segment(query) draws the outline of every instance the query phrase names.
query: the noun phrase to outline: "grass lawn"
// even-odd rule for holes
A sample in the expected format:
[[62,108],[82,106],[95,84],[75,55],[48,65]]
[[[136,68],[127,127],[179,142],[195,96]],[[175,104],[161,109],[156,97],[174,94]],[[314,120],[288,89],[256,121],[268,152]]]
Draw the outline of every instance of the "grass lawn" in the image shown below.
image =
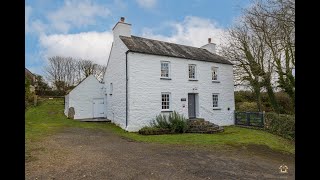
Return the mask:
[[159,135],[144,136],[137,133],[130,133],[125,131],[111,123],[78,122],[78,121],[67,119],[63,112],[64,107],[63,100],[59,99],[45,100],[40,106],[32,107],[25,112],[26,122],[25,126],[26,130],[26,145],[27,154],[32,146],[32,142],[41,140],[44,137],[62,130],[63,128],[72,127],[86,128],[108,130],[123,136],[137,141],[170,144],[193,145],[216,146],[222,146],[226,145],[235,146],[242,145],[240,146],[255,145],[265,145],[274,150],[294,154],[295,152],[294,143],[281,137],[269,133],[261,130],[247,129],[233,126],[225,127],[225,131],[223,133],[213,134],[191,134]]

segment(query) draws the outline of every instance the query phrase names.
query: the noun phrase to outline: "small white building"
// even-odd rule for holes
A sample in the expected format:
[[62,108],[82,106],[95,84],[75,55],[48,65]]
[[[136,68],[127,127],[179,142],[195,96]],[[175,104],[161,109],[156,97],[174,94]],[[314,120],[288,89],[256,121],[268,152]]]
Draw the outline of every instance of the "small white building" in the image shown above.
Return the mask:
[[[161,113],[165,114],[176,111],[188,118],[202,118],[218,125],[230,125],[234,124],[234,112],[235,108],[234,93],[233,68],[232,63],[215,53],[215,45],[209,37],[208,44],[199,48],[144,38],[131,35],[131,24],[125,23],[123,18],[113,27],[113,42],[107,65],[106,72],[102,84],[89,79],[84,81],[73,91],[66,96],[68,100],[68,107],[75,107],[75,119],[94,117],[95,106],[94,99],[103,99],[103,103],[104,117],[110,120],[124,129],[128,131],[137,131],[144,126],[149,124],[157,115]],[[99,90],[105,90],[103,93]]]
[[106,113],[105,109],[104,92],[105,92],[103,84],[98,81],[92,74],[85,79],[77,86],[65,96],[65,108],[64,112],[66,116],[68,116],[68,112],[70,107],[73,107],[75,112],[74,116],[74,120],[75,119],[100,118],[105,117],[105,113]]

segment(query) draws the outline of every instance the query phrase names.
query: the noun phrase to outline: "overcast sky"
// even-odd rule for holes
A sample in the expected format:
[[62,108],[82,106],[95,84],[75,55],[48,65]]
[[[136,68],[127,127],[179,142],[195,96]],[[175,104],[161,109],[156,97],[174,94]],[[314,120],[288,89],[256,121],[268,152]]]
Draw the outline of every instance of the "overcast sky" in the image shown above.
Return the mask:
[[228,27],[234,23],[241,12],[241,8],[248,7],[251,2],[250,0],[126,0],[67,0],[63,1],[53,0],[26,0],[25,11],[25,59],[26,67],[32,72],[43,75],[43,68],[46,64],[48,57],[55,56],[68,56],[77,58],[88,59],[100,64],[107,64],[107,60],[113,39],[111,29],[120,18],[122,16],[126,18],[125,21],[132,24],[132,34],[135,35],[187,45],[199,47],[207,43],[208,37],[211,37],[213,42],[219,45],[223,40],[223,35]]

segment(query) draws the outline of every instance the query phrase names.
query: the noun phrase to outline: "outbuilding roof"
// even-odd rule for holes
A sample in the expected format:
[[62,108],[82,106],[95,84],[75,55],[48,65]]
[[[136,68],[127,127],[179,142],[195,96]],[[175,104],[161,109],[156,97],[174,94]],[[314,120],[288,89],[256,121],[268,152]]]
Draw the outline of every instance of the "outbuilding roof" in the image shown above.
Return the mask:
[[225,64],[229,64],[232,65],[232,63],[224,58],[216,54],[212,53],[205,49],[189,46],[172,43],[156,40],[149,39],[136,36],[126,37],[128,36],[120,36],[120,38],[124,43],[130,51],[134,52],[150,54],[156,55],[173,57],[189,59],[201,61],[206,61]]

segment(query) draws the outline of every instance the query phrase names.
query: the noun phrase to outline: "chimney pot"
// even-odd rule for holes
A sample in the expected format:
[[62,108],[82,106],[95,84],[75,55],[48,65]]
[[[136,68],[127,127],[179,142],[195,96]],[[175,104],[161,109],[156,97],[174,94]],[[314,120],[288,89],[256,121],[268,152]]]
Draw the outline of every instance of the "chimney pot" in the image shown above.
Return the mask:
[[211,43],[211,38],[208,38],[208,43]]
[[122,16],[120,19],[121,22],[124,22],[125,20],[124,16],[123,18]]

